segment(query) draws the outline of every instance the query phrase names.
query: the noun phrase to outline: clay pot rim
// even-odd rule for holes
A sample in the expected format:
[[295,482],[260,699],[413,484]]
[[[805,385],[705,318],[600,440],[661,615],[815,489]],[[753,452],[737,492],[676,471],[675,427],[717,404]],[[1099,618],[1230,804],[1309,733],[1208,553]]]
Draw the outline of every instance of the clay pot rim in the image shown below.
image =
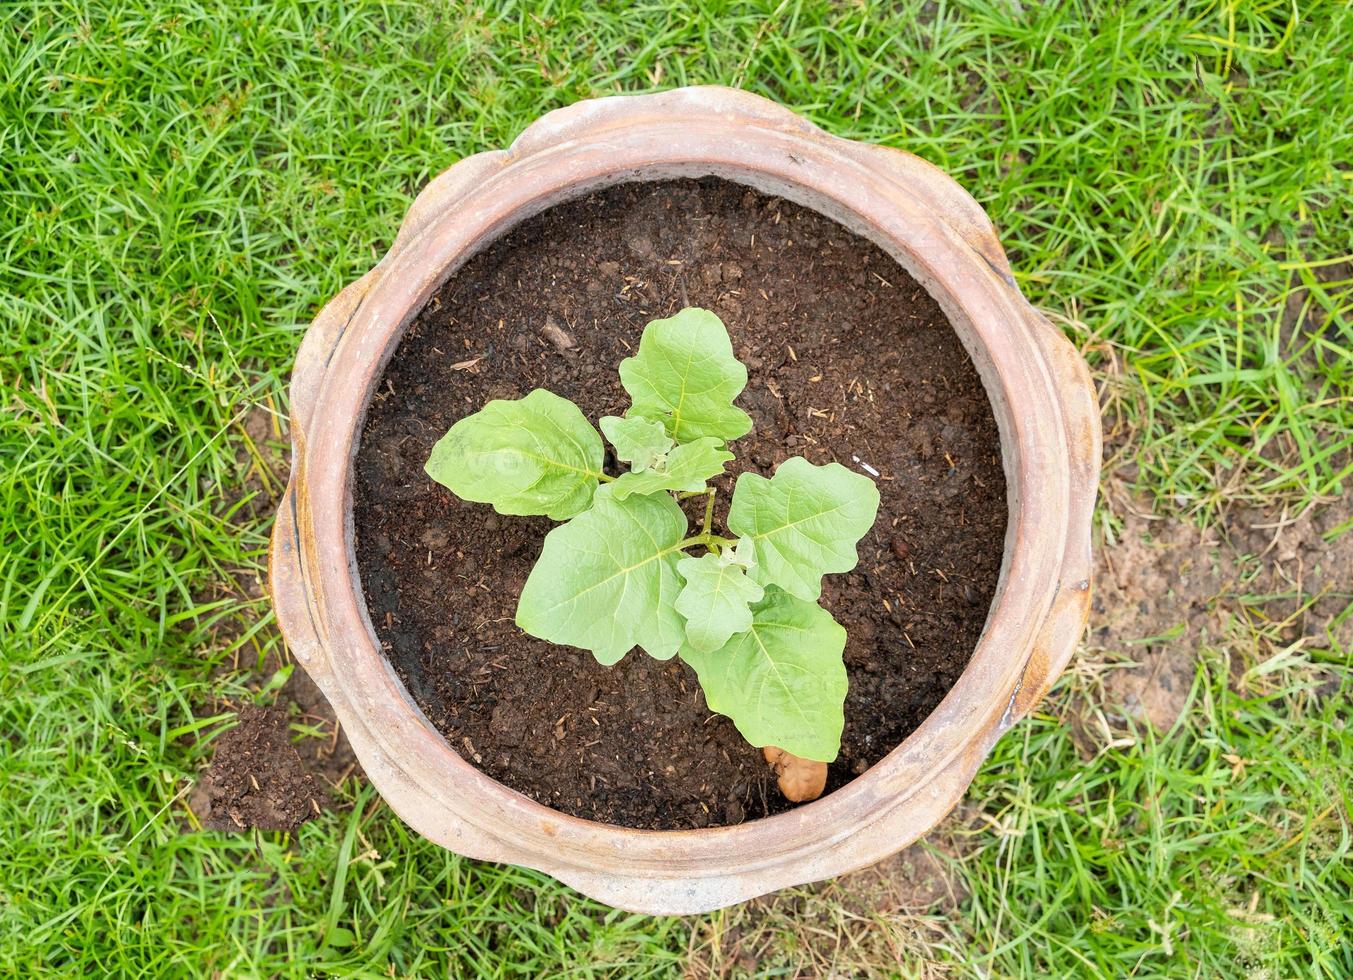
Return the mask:
[[[1022,685],[1045,686],[1050,677],[1026,677],[1026,657],[1057,598],[1067,547],[1072,491],[1066,426],[1055,397],[1056,372],[1035,340],[1011,344],[1001,334],[1033,334],[1036,316],[1014,286],[1002,257],[987,254],[921,194],[912,198],[889,171],[902,160],[881,161],[888,150],[831,138],[779,108],[730,90],[681,90],[632,98],[609,131],[592,120],[580,129],[579,105],[551,114],[532,126],[485,178],[395,248],[348,320],[297,448],[299,476],[308,486],[292,516],[314,533],[306,556],[327,636],[328,669],[346,705],[335,704],[341,718],[353,710],[364,718],[389,770],[368,774],[425,790],[431,781],[455,789],[456,797],[442,801],[454,816],[517,855],[547,852],[558,876],[593,874],[599,861],[623,862],[626,875],[641,878],[728,878],[778,867],[777,878],[794,877],[792,867],[913,805],[928,811],[954,802],[951,786],[937,783],[958,765],[969,780],[995,738],[1019,715],[1014,706]],[[635,830],[565,815],[515,792],[465,762],[423,716],[379,649],[365,604],[352,545],[351,477],[367,402],[406,324],[467,256],[535,212],[602,186],[629,180],[714,174],[792,198],[861,232],[894,256],[936,297],[976,361],[999,425],[1011,509],[1001,576],[984,631],[963,674],[918,729],[867,772],[825,798],[788,812],[734,826],[676,831]],[[1037,465],[1012,466],[1015,445]],[[955,186],[955,206],[981,210]],[[883,840],[873,848],[881,858],[900,845]],[[609,99],[584,104],[599,120]],[[700,115],[700,126],[691,128],[686,113]]]

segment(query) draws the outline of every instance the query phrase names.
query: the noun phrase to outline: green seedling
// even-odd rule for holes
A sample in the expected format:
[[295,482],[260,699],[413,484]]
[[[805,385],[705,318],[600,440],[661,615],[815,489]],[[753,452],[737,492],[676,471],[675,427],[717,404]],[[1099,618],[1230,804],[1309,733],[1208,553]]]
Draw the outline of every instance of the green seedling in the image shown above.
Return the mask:
[[[872,480],[834,463],[818,466],[799,456],[783,461],[770,479],[746,472],[737,479],[723,535],[712,528],[716,490],[708,486],[734,457],[726,445],[751,431],[752,419],[733,404],[748,380],[721,320],[708,310],[690,308],[646,326],[637,355],[621,361],[618,373],[632,403],[624,417],[602,417],[598,424],[628,471],[608,475],[602,438],[575,404],[540,388],[518,400],[496,400],[456,423],[435,446],[426,466],[427,474],[465,500],[491,504],[502,515],[544,515],[564,523],[550,531],[519,599],[516,622],[528,635],[588,650],[604,665],[613,665],[636,646],[661,661],[678,655],[695,670],[711,709],[730,717],[744,737],[757,747],[774,746],[803,759],[832,762],[839,752],[847,678],[842,658],[847,633],[818,602],[823,575],[850,571],[857,563],[856,544],[874,523],[880,496]],[[703,520],[694,534],[678,498],[704,497]]]

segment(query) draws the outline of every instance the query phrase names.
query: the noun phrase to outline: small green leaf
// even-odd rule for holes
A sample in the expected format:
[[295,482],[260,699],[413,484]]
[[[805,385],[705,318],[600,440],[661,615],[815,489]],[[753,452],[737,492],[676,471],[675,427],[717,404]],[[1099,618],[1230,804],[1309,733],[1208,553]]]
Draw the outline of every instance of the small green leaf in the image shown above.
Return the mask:
[[733,459],[733,454],[723,449],[721,440],[710,437],[676,446],[665,458],[647,470],[622,474],[607,490],[618,499],[624,499],[632,494],[650,494],[667,490],[673,491],[694,492],[704,489],[707,480],[722,473],[725,463]]
[[676,609],[686,620],[687,644],[696,652],[708,652],[723,646],[733,634],[747,631],[753,625],[750,605],[763,597],[763,588],[747,577],[745,568],[737,562],[737,555],[730,548],[721,555],[709,554],[699,557],[687,557],[679,560],[677,568],[686,583],[676,600]]
[[673,446],[673,440],[667,434],[662,422],[638,416],[627,418],[608,416],[599,419],[600,429],[615,448],[617,458],[630,464],[631,472],[643,472],[664,459]]
[[345,927],[333,926],[328,932],[325,938],[328,945],[341,949],[352,948],[357,942],[357,936],[353,931]]
[[657,659],[668,659],[676,653],[684,635],[684,622],[673,606],[682,583],[676,567],[687,526],[686,517],[672,496],[661,494],[617,500],[608,487],[597,493],[592,508],[546,535],[543,550],[521,593],[515,623],[529,634],[554,642],[590,650],[601,664],[614,664],[636,645]]
[[637,355],[624,360],[618,365],[622,383],[633,401],[628,415],[663,419],[669,434],[680,444],[711,436],[728,442],[747,433],[753,425],[748,414],[730,404],[746,386],[747,370],[734,356],[729,336],[721,320],[707,309],[687,308],[670,318],[651,321],[644,330]]
[[849,685],[842,657],[847,632],[821,607],[772,587],[752,610],[753,620],[750,628],[714,651],[701,653],[688,644],[681,648],[681,656],[696,672],[710,709],[730,717],[744,738],[754,746],[775,745],[801,758],[830,762],[837,757],[843,725],[843,702]]
[[510,515],[545,515],[561,521],[587,510],[603,473],[604,447],[600,437],[573,402],[538,388],[520,400],[490,400],[481,411],[460,420],[436,443],[425,467],[427,474],[463,499],[492,504],[499,513]]
[[872,480],[834,463],[817,467],[801,457],[793,457],[780,464],[771,480],[746,472],[737,479],[727,524],[731,533],[751,539],[756,565],[751,574],[762,585],[775,584],[801,599],[816,600],[821,592],[821,577],[825,574],[852,570],[857,563],[856,543],[874,524],[880,497]]

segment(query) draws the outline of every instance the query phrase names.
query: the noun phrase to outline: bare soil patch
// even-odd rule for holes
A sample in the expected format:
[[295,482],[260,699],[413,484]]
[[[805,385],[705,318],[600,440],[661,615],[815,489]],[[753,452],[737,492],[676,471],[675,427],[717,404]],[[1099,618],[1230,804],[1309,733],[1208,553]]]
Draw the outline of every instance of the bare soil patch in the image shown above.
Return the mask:
[[1109,663],[1103,675],[1102,706],[1111,718],[1147,722],[1160,732],[1168,731],[1184,711],[1202,651],[1215,649],[1231,658],[1231,674],[1237,682],[1256,659],[1296,645],[1318,647],[1328,643],[1327,629],[1343,645],[1353,644],[1353,618],[1339,625],[1335,620],[1353,600],[1353,533],[1331,534],[1353,515],[1353,508],[1344,500],[1311,508],[1298,516],[1248,507],[1233,507],[1224,523],[1203,529],[1184,520],[1157,516],[1144,499],[1131,496],[1113,476],[1105,480],[1104,505],[1122,522],[1098,547],[1096,584],[1085,654],[1091,663]]
[[282,707],[242,706],[237,725],[217,739],[212,763],[191,794],[189,804],[207,829],[244,831],[249,829],[291,831],[321,812],[321,805],[329,797],[314,772],[310,772],[290,740],[287,713]]
[[[253,696],[219,695],[198,708],[203,717],[237,712],[239,724],[216,739],[212,760],[189,793],[186,802],[202,826],[215,830],[291,830],[319,814],[331,801],[330,791],[361,769],[327,701],[303,670],[291,661],[274,625],[257,626],[269,610],[262,568],[233,569],[197,598],[200,604],[227,598],[232,612],[213,621],[208,629],[208,651],[213,660],[220,651],[234,651],[215,670],[217,678],[244,676],[244,689]],[[271,409],[260,404],[244,415],[238,426],[237,472],[241,475],[225,507],[231,523],[253,533],[270,522],[288,474],[288,424]],[[272,678],[290,666],[290,677],[260,706],[253,702]],[[292,724],[315,735],[292,738]]]

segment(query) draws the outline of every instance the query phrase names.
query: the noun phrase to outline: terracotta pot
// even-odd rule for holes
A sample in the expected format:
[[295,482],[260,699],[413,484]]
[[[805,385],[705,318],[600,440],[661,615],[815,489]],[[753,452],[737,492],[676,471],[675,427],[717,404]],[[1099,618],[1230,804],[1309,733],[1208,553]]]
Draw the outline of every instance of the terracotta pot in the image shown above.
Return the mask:
[[[398,814],[420,834],[462,855],[535,867],[604,902],[633,911],[676,914],[711,910],[780,888],[835,876],[883,859],[922,835],[959,800],[996,738],[1033,707],[1067,663],[1087,617],[1091,570],[1090,525],[1100,454],[1098,403],[1086,367],[1071,344],[1022,298],[986,213],[957,184],[936,168],[904,152],[837,139],[769,101],[727,88],[688,88],[658,94],[587,101],[550,113],[529,127],[509,149],[467,157],[433,180],[414,201],[391,250],[375,268],[337,295],[318,315],[300,347],[291,387],[293,471],[272,538],[271,585],[278,618],[291,650],[331,702],[369,779]],[[352,469],[366,407],[403,330],[437,287],[471,256],[510,227],[554,204],[617,181],[718,175],[803,204],[860,233],[896,258],[938,300],[979,369],[998,423],[1009,497],[1009,522],[1002,572],[983,636],[959,681],[921,727],[868,772],[815,803],[739,826],[677,832],[638,831],[565,816],[508,789],[465,762],[424,717],[382,654],[367,613],[354,556],[351,508]]]

